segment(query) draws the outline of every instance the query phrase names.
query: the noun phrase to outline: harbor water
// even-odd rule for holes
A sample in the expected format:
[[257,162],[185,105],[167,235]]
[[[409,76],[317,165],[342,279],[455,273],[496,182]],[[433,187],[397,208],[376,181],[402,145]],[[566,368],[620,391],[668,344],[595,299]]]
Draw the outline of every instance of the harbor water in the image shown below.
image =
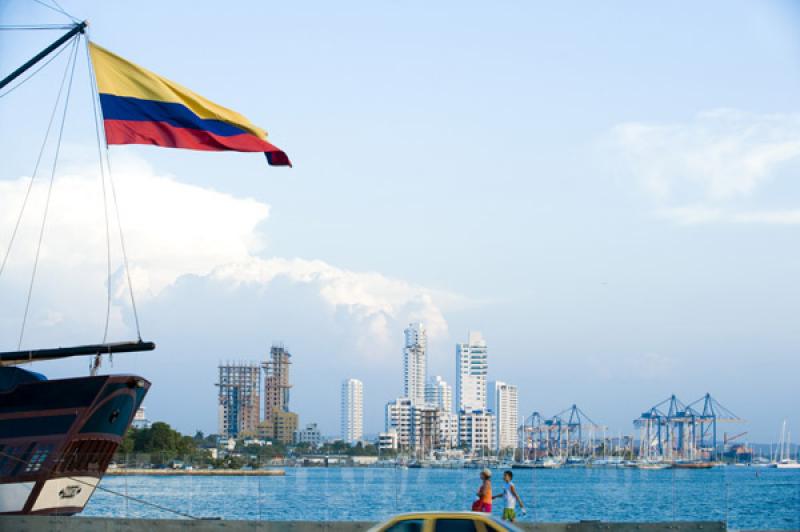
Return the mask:
[[[125,498],[107,491],[97,490],[82,516],[169,518],[178,516],[130,499],[135,498],[198,517],[253,520],[376,521],[399,512],[423,510],[468,510],[479,484],[477,469],[313,468],[288,468],[285,476],[268,477],[176,476],[107,476],[100,487],[129,496]],[[800,470],[782,470],[753,467],[723,467],[704,470],[680,469],[644,470],[622,468],[578,468],[514,470],[514,482],[528,509],[522,521],[557,522],[584,520],[622,521],[727,520],[729,529],[800,529]],[[493,485],[496,494],[502,488],[502,470],[493,470]],[[501,514],[501,500],[497,498],[494,513]]]

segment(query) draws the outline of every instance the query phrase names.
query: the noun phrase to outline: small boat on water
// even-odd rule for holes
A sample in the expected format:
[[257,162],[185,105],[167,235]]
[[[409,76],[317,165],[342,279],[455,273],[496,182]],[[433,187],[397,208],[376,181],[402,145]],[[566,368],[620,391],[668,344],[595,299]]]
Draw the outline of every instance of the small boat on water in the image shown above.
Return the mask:
[[657,461],[645,459],[634,462],[634,468],[645,470],[658,470],[671,468],[672,464],[662,461]]
[[643,470],[656,470],[669,469],[673,465],[665,463],[645,463],[643,464],[638,464],[636,467]]
[[769,466],[771,467],[781,469],[800,469],[800,462],[796,459],[791,457],[791,436],[787,429],[786,420],[783,420],[781,435],[779,442],[779,454],[776,461]]
[[673,463],[672,467],[679,469],[710,469],[716,465],[712,462],[697,460],[680,460]]
[[564,460],[554,457],[548,457],[541,461],[541,467],[547,469],[554,469],[562,467],[564,464]]

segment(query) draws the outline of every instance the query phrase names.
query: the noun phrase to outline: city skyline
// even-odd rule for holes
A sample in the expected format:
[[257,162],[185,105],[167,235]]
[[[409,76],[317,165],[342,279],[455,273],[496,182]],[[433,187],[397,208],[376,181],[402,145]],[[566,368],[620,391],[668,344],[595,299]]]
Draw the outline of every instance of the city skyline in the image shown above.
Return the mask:
[[[154,383],[146,399],[149,417],[173,421],[183,432],[216,430],[215,364],[226,357],[261,357],[261,349],[280,337],[299,355],[293,366],[292,408],[327,434],[338,432],[338,421],[328,402],[338,396],[341,379],[357,374],[365,383],[364,418],[368,433],[382,425],[386,401],[401,391],[403,328],[420,320],[427,328],[427,375],[441,375],[455,388],[452,348],[473,328],[483,331],[495,355],[487,380],[513,380],[519,387],[519,412],[551,415],[577,403],[602,424],[630,434],[640,413],[673,394],[692,402],[709,392],[747,422],[752,440],[776,440],[784,417],[796,432],[800,426],[796,397],[800,342],[800,287],[796,280],[800,152],[797,148],[800,74],[800,8],[786,0],[556,5],[511,2],[496,9],[456,3],[405,3],[388,10],[366,4],[343,10],[321,2],[302,8],[242,1],[222,11],[204,3],[143,1],[137,9],[108,8],[107,2],[65,0],[64,9],[91,20],[91,37],[98,43],[266,126],[274,142],[293,156],[294,169],[267,168],[263,156],[135,147],[110,147],[142,335],[158,344],[155,353],[117,356],[100,371],[138,373]],[[121,268],[121,249],[112,245],[112,273],[109,285],[89,83],[83,60],[78,65],[41,257],[22,349],[81,344],[103,336],[108,288],[112,290],[108,341],[136,339],[136,328]],[[0,178],[0,245],[9,241],[41,141],[38,127],[18,128],[12,124],[45,124],[68,54],[62,54],[0,105],[0,142],[10,145]],[[16,350],[47,182],[37,178],[14,252],[0,281],[0,350]],[[51,41],[49,32],[2,32],[0,68],[10,72]],[[212,41],[199,41],[184,21],[187,10],[216,24],[218,36],[244,50],[279,49],[266,70]],[[4,2],[0,11],[9,24],[63,24],[63,17],[33,2]],[[67,359],[32,366],[52,378],[86,374],[84,361]],[[285,20],[264,35],[263,20]]]

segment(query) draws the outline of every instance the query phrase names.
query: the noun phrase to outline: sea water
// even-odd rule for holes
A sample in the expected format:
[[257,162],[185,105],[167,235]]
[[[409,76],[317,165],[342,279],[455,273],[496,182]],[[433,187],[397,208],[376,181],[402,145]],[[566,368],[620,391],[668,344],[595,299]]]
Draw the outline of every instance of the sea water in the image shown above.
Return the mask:
[[[287,468],[285,476],[268,477],[166,476],[107,476],[82,515],[97,516],[167,518],[180,516],[131,499],[136,499],[194,516],[254,520],[349,520],[378,521],[396,513],[423,510],[469,510],[479,485],[479,471],[474,469],[311,468]],[[528,510],[522,521],[555,522],[586,520],[623,521],[714,520],[727,521],[730,529],[800,529],[800,471],[750,467],[726,467],[703,470],[672,469],[660,470],[578,468],[514,470],[514,483]],[[502,470],[494,470],[493,488],[497,494],[502,488]],[[497,499],[493,513],[501,514],[501,499]]]

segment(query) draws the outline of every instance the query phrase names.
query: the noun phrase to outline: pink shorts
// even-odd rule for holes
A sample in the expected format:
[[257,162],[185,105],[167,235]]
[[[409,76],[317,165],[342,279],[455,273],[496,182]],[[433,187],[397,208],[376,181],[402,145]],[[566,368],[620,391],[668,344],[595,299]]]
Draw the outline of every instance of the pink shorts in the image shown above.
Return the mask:
[[482,512],[487,513],[491,513],[492,509],[492,504],[480,501],[481,500],[476,500],[472,506],[472,511]]

